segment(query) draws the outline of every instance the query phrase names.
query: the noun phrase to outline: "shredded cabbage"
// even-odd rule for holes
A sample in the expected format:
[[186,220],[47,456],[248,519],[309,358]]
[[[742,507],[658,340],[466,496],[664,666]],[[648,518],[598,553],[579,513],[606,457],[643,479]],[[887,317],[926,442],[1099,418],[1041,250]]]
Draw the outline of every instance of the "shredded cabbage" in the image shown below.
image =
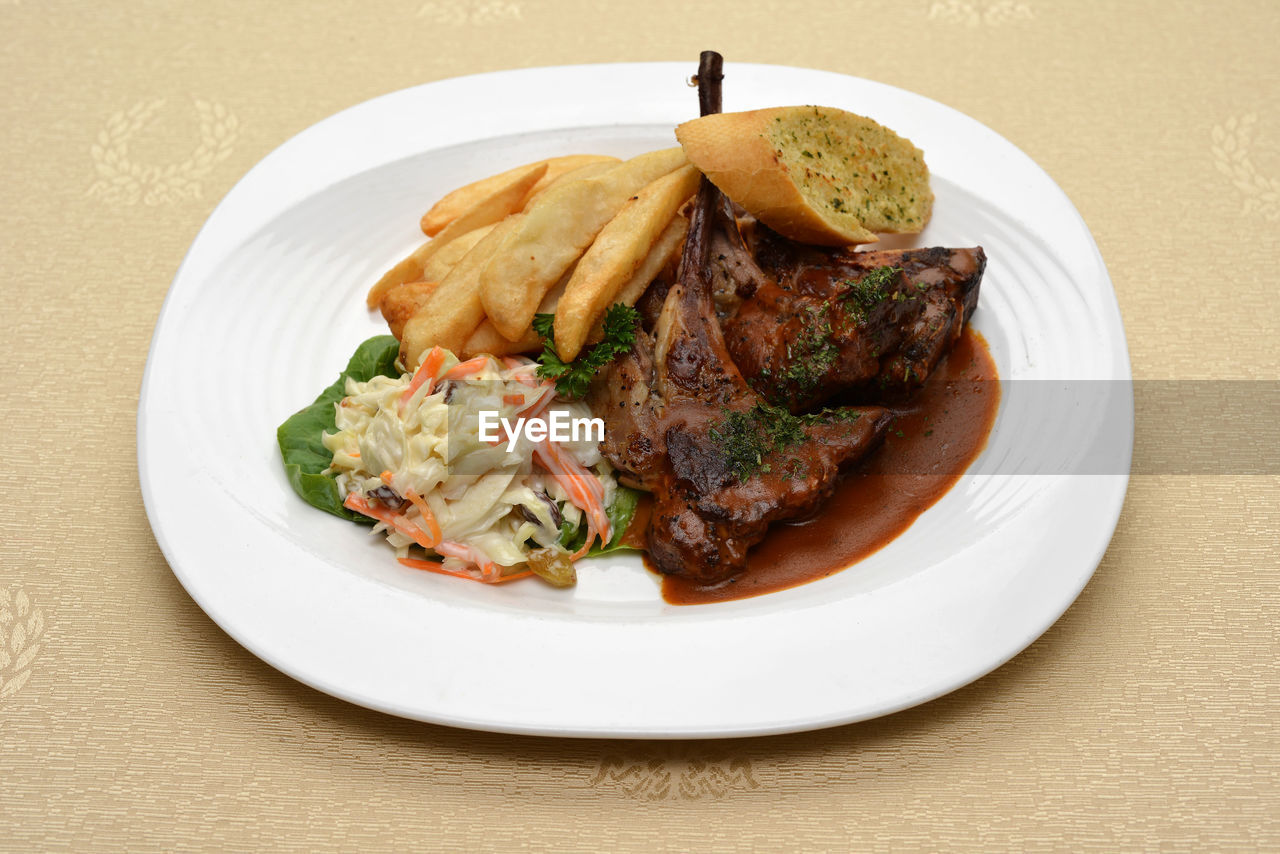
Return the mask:
[[[447,353],[436,378],[427,379],[407,400],[402,400],[415,379],[407,373],[399,377],[375,376],[366,383],[347,379],[344,398],[336,405],[336,432],[323,434],[323,444],[333,455],[330,469],[345,505],[380,520],[373,530],[394,547],[398,558],[412,561],[414,550],[425,549],[442,571],[494,583],[539,567],[549,554],[567,553],[562,545],[585,525],[606,544],[612,534],[604,510],[612,503],[617,486],[611,467],[599,452],[597,441],[582,431],[576,440],[532,442],[521,430],[509,451],[507,434],[499,427],[497,445],[480,439],[480,412],[496,412],[514,424],[519,417],[548,419],[557,410],[572,420],[592,417],[584,403],[557,398],[553,383],[536,380],[536,362],[520,357],[483,357],[463,363]],[[529,562],[534,550],[543,551],[538,561]]]

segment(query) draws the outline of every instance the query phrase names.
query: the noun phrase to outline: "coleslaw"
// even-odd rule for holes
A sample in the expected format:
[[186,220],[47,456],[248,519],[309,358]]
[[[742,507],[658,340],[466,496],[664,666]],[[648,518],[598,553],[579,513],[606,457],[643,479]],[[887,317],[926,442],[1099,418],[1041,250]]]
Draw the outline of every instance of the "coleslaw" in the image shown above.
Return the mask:
[[[561,587],[575,582],[574,561],[587,554],[597,536],[603,546],[618,534],[608,512],[619,489],[611,467],[590,437],[533,440],[525,430],[511,430],[509,425],[591,418],[586,404],[557,397],[554,383],[536,378],[537,363],[527,358],[481,356],[462,362],[439,346],[426,355],[414,375],[374,376],[363,382],[347,377],[344,396],[335,408],[335,432],[324,432],[322,442],[333,458],[325,474],[335,477],[343,507],[376,520],[374,533],[384,535],[402,564],[493,584],[535,574]],[[503,419],[499,438],[490,434],[495,419]]]

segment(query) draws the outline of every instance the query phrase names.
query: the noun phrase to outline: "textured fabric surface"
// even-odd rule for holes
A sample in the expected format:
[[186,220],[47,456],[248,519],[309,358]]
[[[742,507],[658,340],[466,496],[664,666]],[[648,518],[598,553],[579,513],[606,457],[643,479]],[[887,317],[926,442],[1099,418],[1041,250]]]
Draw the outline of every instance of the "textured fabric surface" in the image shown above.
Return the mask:
[[[351,104],[423,81],[510,67],[625,60],[694,60],[711,46],[731,60],[800,65],[864,76],[924,94],[979,119],[1020,146],[1061,184],[1093,231],[1115,282],[1139,379],[1275,379],[1280,377],[1280,145],[1280,5],[1268,1],[1071,3],[1042,0],[854,0],[810,6],[755,0],[718,4],[501,0],[287,3],[86,3],[0,0],[4,189],[0,196],[5,438],[0,444],[12,502],[0,520],[0,845],[11,850],[519,848],[542,850],[1088,849],[1237,850],[1280,847],[1279,644],[1280,478],[1143,474],[1133,479],[1117,533],[1093,580],[1069,612],[1027,651],[988,677],[935,702],[879,720],[803,735],[717,742],[644,743],[521,738],[432,727],[363,710],[310,690],[267,667],[222,633],[181,590],[152,538],[139,496],[133,427],[151,329],[179,261],[218,200],[257,161],[292,134]],[[1168,444],[1193,421],[1139,417],[1138,447]]]

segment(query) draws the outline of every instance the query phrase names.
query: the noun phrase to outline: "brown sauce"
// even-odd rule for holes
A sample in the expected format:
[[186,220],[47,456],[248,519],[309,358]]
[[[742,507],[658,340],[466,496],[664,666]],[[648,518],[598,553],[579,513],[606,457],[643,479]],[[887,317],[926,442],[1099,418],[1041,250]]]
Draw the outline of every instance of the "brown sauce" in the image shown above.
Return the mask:
[[734,579],[707,588],[676,577],[663,577],[663,599],[673,604],[695,604],[746,598],[798,585],[839,572],[885,546],[909,527],[917,517],[942,497],[956,482],[985,446],[1000,401],[996,367],[981,336],[968,327],[922,388],[907,404],[894,408],[895,420],[882,447],[837,486],[835,493],[817,516],[803,522],[775,525],[763,541],[748,554],[748,570]]

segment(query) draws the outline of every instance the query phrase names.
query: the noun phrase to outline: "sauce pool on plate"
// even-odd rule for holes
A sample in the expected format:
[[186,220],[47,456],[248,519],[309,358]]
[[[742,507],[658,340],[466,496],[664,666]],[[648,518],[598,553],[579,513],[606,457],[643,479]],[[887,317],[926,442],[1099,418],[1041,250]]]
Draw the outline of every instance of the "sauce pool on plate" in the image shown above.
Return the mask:
[[749,554],[747,572],[733,579],[707,588],[673,576],[662,577],[662,596],[672,604],[697,604],[751,597],[812,581],[842,570],[882,548],[908,528],[919,515],[939,500],[956,482],[985,446],[998,409],[1000,390],[995,365],[980,334],[966,327],[958,341],[917,394],[902,406],[892,406],[896,418],[883,445],[839,484],[834,494],[815,517],[800,522],[776,525]]

